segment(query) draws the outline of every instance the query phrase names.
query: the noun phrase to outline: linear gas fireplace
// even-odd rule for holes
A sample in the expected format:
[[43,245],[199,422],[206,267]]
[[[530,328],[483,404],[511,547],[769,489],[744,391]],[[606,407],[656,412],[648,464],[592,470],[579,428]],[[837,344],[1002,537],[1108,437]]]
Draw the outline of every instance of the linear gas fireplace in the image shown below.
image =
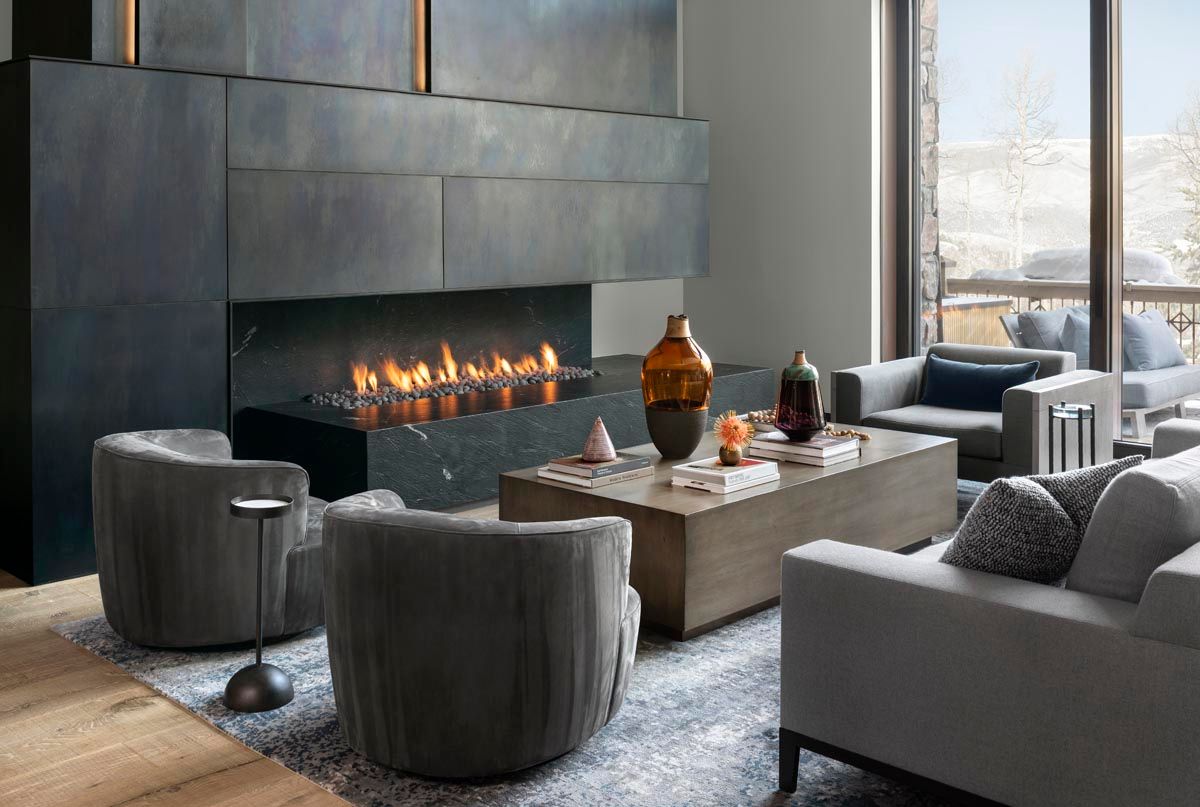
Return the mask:
[[[578,450],[595,416],[602,416],[618,448],[648,442],[640,390],[640,356],[591,357],[591,288],[587,284],[551,287],[242,303],[232,304],[231,370],[234,451],[239,457],[292,460],[309,470],[313,494],[330,500],[369,488],[392,488],[412,507],[440,508],[496,496],[499,472],[532,465]],[[769,370],[717,364],[713,410],[760,408],[770,400],[774,384]]]

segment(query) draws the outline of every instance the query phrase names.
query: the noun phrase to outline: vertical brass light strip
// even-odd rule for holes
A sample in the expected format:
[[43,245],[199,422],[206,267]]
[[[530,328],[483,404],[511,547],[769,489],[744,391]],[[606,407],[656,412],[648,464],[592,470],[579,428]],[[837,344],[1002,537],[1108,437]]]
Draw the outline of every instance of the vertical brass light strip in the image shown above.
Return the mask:
[[122,59],[125,64],[138,64],[138,0],[120,0],[122,5],[121,16],[123,22],[122,29],[123,42],[122,47]]
[[430,77],[429,30],[430,4],[429,0],[412,0],[413,64],[413,90],[420,92],[431,92]]

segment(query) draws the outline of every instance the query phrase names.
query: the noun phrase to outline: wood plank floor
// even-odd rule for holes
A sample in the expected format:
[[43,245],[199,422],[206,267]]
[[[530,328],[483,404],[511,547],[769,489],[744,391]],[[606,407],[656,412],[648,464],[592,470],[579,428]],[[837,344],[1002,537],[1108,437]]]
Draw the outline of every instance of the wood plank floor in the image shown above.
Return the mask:
[[[113,666],[53,633],[50,626],[102,613],[96,575],[31,588],[0,570],[0,804],[4,807],[168,807],[237,805],[307,807],[346,806],[345,802],[295,773],[263,757]],[[459,515],[493,519],[498,509],[493,501],[460,510]]]
[[0,805],[7,807],[81,807],[217,805],[251,804],[302,807],[347,804],[300,776],[249,749],[106,662],[66,641],[50,630],[52,625],[101,613],[98,579],[94,576],[30,588],[6,574],[0,581]]

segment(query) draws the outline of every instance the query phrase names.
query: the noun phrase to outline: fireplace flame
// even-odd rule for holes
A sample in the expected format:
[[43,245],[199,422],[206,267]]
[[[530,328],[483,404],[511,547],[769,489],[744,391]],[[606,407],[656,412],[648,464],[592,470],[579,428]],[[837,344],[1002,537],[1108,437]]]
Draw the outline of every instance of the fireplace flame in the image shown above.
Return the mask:
[[391,387],[406,393],[437,384],[454,383],[465,377],[477,380],[485,380],[496,377],[510,377],[522,374],[557,371],[559,367],[557,354],[547,342],[540,346],[538,358],[527,354],[512,361],[494,352],[490,363],[480,355],[478,364],[469,361],[461,365],[456,360],[448,343],[441,342],[442,360],[433,370],[422,360],[406,370],[391,357],[384,359],[376,371],[360,361],[351,364],[351,373],[354,387],[359,393],[380,391],[380,376]]

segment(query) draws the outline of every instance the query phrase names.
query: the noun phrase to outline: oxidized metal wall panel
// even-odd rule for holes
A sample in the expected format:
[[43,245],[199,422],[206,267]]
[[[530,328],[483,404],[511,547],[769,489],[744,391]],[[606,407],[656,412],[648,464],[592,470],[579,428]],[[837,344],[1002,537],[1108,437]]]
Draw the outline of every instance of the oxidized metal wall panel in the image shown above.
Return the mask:
[[447,288],[606,281],[705,275],[708,270],[708,187],[701,185],[588,182],[549,182],[522,180],[446,178],[444,190],[445,220],[445,282]]
[[104,434],[141,429],[186,427],[224,429],[227,425],[227,303],[221,302],[34,310],[32,314],[32,383],[29,391],[33,404],[33,498],[34,576],[38,582],[94,572],[90,475],[92,442]]
[[666,115],[676,114],[676,0],[506,0],[497,3],[474,0],[433,0],[431,8],[431,78],[434,93]]
[[178,67],[239,74],[246,73],[247,0],[138,0],[138,62],[145,65]]
[[442,287],[442,179],[429,177],[230,170],[229,175],[229,290],[232,299],[246,299],[398,292]]
[[30,158],[32,306],[47,307],[222,299],[226,294],[225,79],[215,77],[87,64],[35,61],[30,64],[32,93]]
[[236,79],[230,80],[229,131],[229,165],[236,168],[600,180],[643,182],[704,183],[708,182],[708,123],[704,121],[469,100],[426,95]]
[[412,88],[412,0],[253,0],[247,7],[246,73],[250,75],[408,90]]

